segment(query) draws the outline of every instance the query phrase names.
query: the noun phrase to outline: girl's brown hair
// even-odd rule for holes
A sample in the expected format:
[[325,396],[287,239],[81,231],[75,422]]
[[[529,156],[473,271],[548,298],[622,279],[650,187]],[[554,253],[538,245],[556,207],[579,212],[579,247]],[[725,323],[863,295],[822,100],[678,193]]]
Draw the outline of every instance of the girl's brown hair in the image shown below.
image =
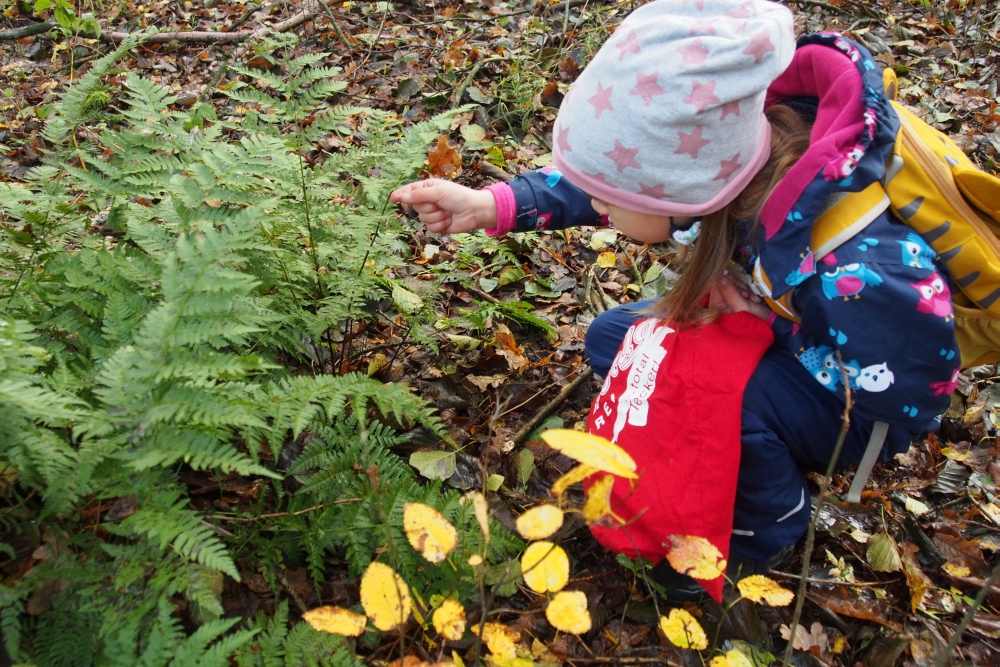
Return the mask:
[[717,313],[701,305],[704,298],[730,261],[739,243],[747,238],[747,220],[753,220],[749,231],[751,239],[757,232],[760,212],[767,198],[787,172],[808,148],[811,125],[805,118],[790,108],[782,105],[775,105],[764,111],[772,128],[770,155],[766,163],[737,197],[723,209],[702,217],[698,240],[691,246],[683,247],[681,254],[682,270],[680,279],[655,307],[655,314],[669,319],[676,325],[695,324],[713,319]]

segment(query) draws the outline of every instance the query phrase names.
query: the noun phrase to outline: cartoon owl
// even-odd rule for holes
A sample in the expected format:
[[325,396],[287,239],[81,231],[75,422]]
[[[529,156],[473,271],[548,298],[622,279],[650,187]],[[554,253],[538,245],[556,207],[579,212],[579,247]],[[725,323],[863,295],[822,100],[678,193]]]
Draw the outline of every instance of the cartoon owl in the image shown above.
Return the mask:
[[961,368],[956,368],[953,372],[950,381],[942,381],[930,383],[929,387],[934,390],[934,396],[950,395],[955,392],[958,384],[959,375]]
[[902,260],[905,265],[916,268],[934,270],[933,260],[937,253],[916,233],[909,233],[905,240],[896,241],[902,245]]
[[863,288],[869,285],[874,286],[880,285],[883,281],[881,277],[861,263],[852,263],[836,268],[832,271],[821,274],[823,294],[831,300],[838,296],[843,296],[846,302],[852,294],[857,299]]
[[952,318],[953,314],[950,290],[940,274],[935,273],[917,283],[909,284],[916,289],[920,296],[916,306],[916,311],[943,317],[946,321]]
[[857,389],[872,392],[881,392],[886,390],[894,381],[894,374],[888,368],[886,363],[876,365],[872,365],[861,369],[858,377],[855,383]]
[[785,280],[788,285],[797,285],[803,282],[814,274],[816,269],[815,262],[814,253],[810,251],[801,257],[803,257],[798,268],[787,276]]
[[857,390],[857,381],[860,376],[861,370],[862,370],[860,365],[856,360],[852,360],[843,364],[843,372],[847,375],[850,388],[853,390]]
[[839,369],[831,372],[831,362],[833,367],[838,366],[832,348],[825,345],[805,349],[797,356],[800,362],[820,384],[831,391],[836,391],[839,383],[840,376]]

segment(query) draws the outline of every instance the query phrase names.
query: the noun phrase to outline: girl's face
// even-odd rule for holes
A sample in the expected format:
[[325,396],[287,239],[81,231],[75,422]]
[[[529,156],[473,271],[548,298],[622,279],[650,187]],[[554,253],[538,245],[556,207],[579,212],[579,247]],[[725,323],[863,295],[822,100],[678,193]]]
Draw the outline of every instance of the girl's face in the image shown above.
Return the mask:
[[643,213],[629,210],[593,197],[590,204],[598,214],[608,216],[612,226],[617,230],[638,241],[648,243],[657,243],[666,241],[671,238],[671,220],[670,216]]

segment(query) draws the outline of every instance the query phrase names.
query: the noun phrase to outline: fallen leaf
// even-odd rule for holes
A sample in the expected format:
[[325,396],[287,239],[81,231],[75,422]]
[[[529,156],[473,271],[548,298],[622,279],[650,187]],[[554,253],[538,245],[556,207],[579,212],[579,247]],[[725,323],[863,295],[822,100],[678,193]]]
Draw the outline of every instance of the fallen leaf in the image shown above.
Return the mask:
[[432,480],[445,480],[454,475],[457,465],[457,459],[455,451],[419,450],[410,455],[409,464],[415,468],[422,476]]
[[616,264],[617,260],[616,253],[612,251],[606,251],[600,253],[597,258],[596,263],[600,268],[613,268]]
[[773,606],[787,606],[794,599],[794,594],[791,590],[784,588],[768,577],[761,575],[751,575],[740,580],[737,584],[739,591],[743,597],[757,603],[765,602]]
[[[829,641],[825,631],[820,623],[814,622],[807,632],[802,624],[796,627],[795,638],[793,642],[793,648],[810,652],[815,647],[820,655],[826,652],[828,647]],[[779,627],[782,638],[786,640],[791,639],[791,628],[784,624]]]
[[399,310],[406,314],[413,314],[419,312],[423,306],[423,301],[421,297],[397,284],[393,284],[392,299]]
[[307,611],[301,617],[316,630],[344,636],[359,636],[364,632],[367,624],[367,616],[336,606],[324,606]]
[[754,663],[741,652],[735,649],[727,651],[724,655],[714,657],[708,667],[754,667]]
[[480,391],[485,393],[487,388],[490,387],[496,388],[507,379],[506,375],[499,374],[501,375],[481,376],[468,375],[465,379],[478,388]]
[[[512,660],[517,657],[516,646],[521,641],[521,635],[519,631],[496,622],[487,622],[482,629],[482,638],[493,656],[502,660]],[[472,628],[474,633],[479,634],[479,625]]]
[[666,557],[672,567],[678,572],[692,577],[696,579],[711,580],[716,578],[725,572],[727,564],[720,551],[708,540],[699,536],[677,535],[669,535],[668,539],[671,545]]
[[459,601],[448,597],[433,613],[432,622],[435,629],[443,638],[453,641],[461,640],[466,627],[466,616],[465,609]]
[[920,501],[905,495],[904,505],[906,510],[917,516],[924,514],[930,511],[927,505]]
[[488,502],[481,492],[471,492],[462,497],[462,503],[472,501],[475,516],[488,545],[490,537],[490,530],[488,522],[488,517],[489,511],[488,506]]
[[438,177],[447,178],[453,178],[459,175],[462,169],[462,162],[461,157],[455,149],[449,144],[447,136],[443,135],[438,135],[436,146],[428,152],[428,163],[431,174]]
[[624,449],[600,436],[570,429],[552,429],[541,434],[542,439],[551,447],[571,458],[600,470],[630,479],[637,478],[635,462]]
[[403,624],[408,618],[411,612],[411,600],[406,582],[389,566],[375,560],[369,565],[361,579],[360,588],[361,605],[378,630],[389,631]]
[[573,468],[556,480],[553,484],[550,490],[551,494],[557,497],[561,496],[569,486],[580,482],[599,471],[595,467],[587,465],[580,465]]
[[669,616],[660,616],[660,626],[669,641],[681,648],[700,650],[706,649],[708,645],[707,638],[704,631],[698,622],[687,610],[675,608],[670,611]]
[[931,580],[921,569],[916,558],[919,548],[911,543],[905,542],[900,547],[902,554],[901,558],[903,569],[911,593],[911,611],[915,613],[922,604],[927,593],[933,586]]
[[557,630],[577,635],[584,634],[590,630],[592,623],[590,615],[587,609],[587,602],[586,595],[580,591],[563,591],[556,594],[549,603],[546,609],[546,617]]
[[369,363],[367,374],[370,377],[387,365],[388,360],[385,354],[381,353],[377,353]]
[[441,563],[457,545],[457,532],[453,525],[437,510],[425,504],[408,502],[404,504],[403,522],[406,535],[411,545],[418,551],[431,563]]
[[567,584],[569,576],[569,560],[564,550],[559,546],[547,541],[538,541],[528,546],[521,559],[521,567],[525,583],[534,591],[538,593],[555,592],[560,591]]
[[946,572],[957,577],[968,577],[972,574],[970,568],[964,565],[957,564],[951,561],[947,561],[942,565],[942,569]]
[[869,564],[875,571],[884,572],[896,572],[902,570],[902,565],[897,545],[894,539],[886,532],[882,531],[869,539],[867,546],[866,557]]
[[556,533],[563,524],[564,518],[564,513],[559,507],[549,504],[544,504],[532,508],[517,518],[516,523],[518,533],[526,540],[542,540]]

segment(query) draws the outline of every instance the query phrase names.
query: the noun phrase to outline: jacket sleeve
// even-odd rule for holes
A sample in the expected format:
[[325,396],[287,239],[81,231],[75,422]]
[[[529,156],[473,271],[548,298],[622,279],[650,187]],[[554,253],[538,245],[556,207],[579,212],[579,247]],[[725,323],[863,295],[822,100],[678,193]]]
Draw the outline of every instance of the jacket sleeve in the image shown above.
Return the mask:
[[[776,338],[792,350],[806,369],[824,386],[843,395],[845,375],[854,403],[854,411],[863,417],[901,427],[914,434],[936,429],[955,389],[960,362],[946,268],[913,230],[886,213],[860,233],[817,262],[817,273],[799,286],[792,299],[801,316],[801,326],[784,320],[774,322]],[[837,362],[836,351],[840,353],[842,366]]]
[[590,203],[590,197],[563,177],[553,166],[522,174],[508,183],[498,183],[488,187],[497,201],[497,227],[485,231],[492,236],[499,236],[514,231],[520,232],[559,229],[574,226],[594,226],[607,224],[606,218],[598,215]]

